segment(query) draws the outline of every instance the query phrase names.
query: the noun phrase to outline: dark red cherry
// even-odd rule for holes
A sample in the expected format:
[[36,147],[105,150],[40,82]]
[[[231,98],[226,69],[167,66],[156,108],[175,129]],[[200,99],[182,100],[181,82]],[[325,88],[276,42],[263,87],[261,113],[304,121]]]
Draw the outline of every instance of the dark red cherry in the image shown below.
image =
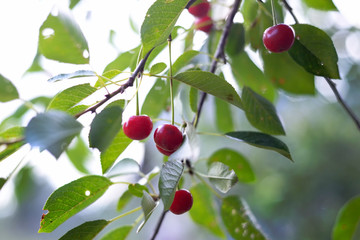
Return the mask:
[[183,140],[183,136],[181,131],[175,126],[170,124],[164,124],[156,129],[154,133],[154,140],[157,146],[164,150],[169,152],[173,152],[177,150],[181,145]]
[[213,22],[211,18],[212,17],[207,16],[200,18],[196,19],[195,24],[194,22],[195,28],[196,29],[202,31],[206,33],[209,33],[211,30],[213,26]]
[[197,1],[189,7],[188,12],[189,10],[189,13],[196,17],[203,17],[207,15],[210,9],[210,3],[206,0],[199,0],[201,1]]
[[171,206],[170,207],[170,211],[175,214],[179,215],[184,213],[190,210],[193,204],[193,198],[191,194],[188,190],[184,189],[182,189],[175,192],[175,194],[174,199]]
[[153,125],[151,118],[145,115],[138,115],[136,116],[131,116],[123,125],[123,130],[125,135],[131,139],[136,140],[142,140],[148,137],[152,131]]
[[167,151],[161,148],[157,145],[156,146],[156,147],[160,153],[165,154],[163,155],[169,156],[177,150],[173,151]]
[[263,38],[263,42],[265,47],[271,52],[279,53],[280,52],[286,51],[290,49],[294,42],[295,36],[293,28],[291,26],[284,24],[279,24],[268,28],[264,31]]

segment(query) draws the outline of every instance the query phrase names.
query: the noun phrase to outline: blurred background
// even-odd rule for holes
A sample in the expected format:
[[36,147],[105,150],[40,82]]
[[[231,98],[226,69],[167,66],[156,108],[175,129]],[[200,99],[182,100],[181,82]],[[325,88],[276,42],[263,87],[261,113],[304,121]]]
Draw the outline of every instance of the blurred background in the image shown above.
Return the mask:
[[[316,83],[317,92],[315,96],[296,96],[280,92],[276,105],[279,114],[284,124],[287,135],[281,138],[290,148],[294,163],[275,153],[228,140],[224,140],[220,145],[217,137],[200,136],[201,148],[200,158],[209,157],[216,148],[225,147],[236,149],[247,157],[255,172],[257,180],[252,184],[238,184],[230,193],[242,196],[248,203],[254,214],[270,239],[316,240],[330,239],[332,229],[337,213],[343,204],[360,193],[360,132],[336,100],[331,90],[322,78],[317,78]],[[0,177],[7,177],[20,159],[26,158],[26,165],[9,180],[0,191],[0,240],[57,239],[70,229],[85,221],[103,218],[109,219],[118,215],[115,209],[120,192],[124,190],[123,186],[111,187],[109,191],[93,205],[70,219],[53,232],[48,234],[37,234],[45,201],[55,189],[83,175],[71,165],[65,154],[57,161],[47,153],[38,153],[25,147],[14,155],[0,163]],[[68,1],[22,0],[0,1],[0,73],[14,82],[20,93],[21,98],[27,100],[39,95],[52,96],[62,88],[60,84],[49,83],[45,80],[54,75],[79,70],[79,66],[60,63],[44,59],[42,63],[47,72],[41,72],[24,74],[31,64],[36,54],[39,28],[54,6],[66,8]],[[153,1],[141,0],[136,1],[112,0],[101,1],[83,0],[73,9],[73,14],[88,41],[91,55],[91,69],[99,72],[120,53],[137,46],[141,37],[132,29],[139,29],[146,12]],[[360,9],[358,0],[333,0],[339,11],[325,12],[310,9],[299,0],[288,0],[300,21],[314,25],[326,31],[333,40],[339,56],[339,64],[342,80],[335,80],[340,93],[356,114],[360,117],[360,19],[356,10]],[[168,213],[157,239],[215,239],[204,229],[192,223],[188,214],[177,216]],[[145,159],[142,171],[146,172],[162,162],[162,156],[154,150],[154,143],[150,140],[146,143],[134,143],[121,157],[132,157],[141,163]],[[216,131],[212,117],[212,104],[206,104],[204,114],[200,120],[199,131],[209,132]],[[129,239],[147,239],[152,234],[154,225],[160,214],[161,205],[151,218],[154,224],[147,224],[140,234],[132,233]],[[94,174],[102,174],[97,152],[90,153],[86,152],[89,163],[89,171]],[[14,101],[6,104],[0,103],[0,121],[11,114],[22,102]],[[250,128],[241,112],[237,112],[235,125],[237,130],[245,130]],[[194,18],[185,11],[179,20],[186,27],[191,26]],[[110,228],[133,222],[138,213],[115,222]],[[125,210],[129,210],[139,205],[140,200],[129,203]],[[200,33],[198,37],[199,46],[206,37]],[[232,1],[219,1],[220,4],[230,5]],[[213,14],[223,15],[228,13],[219,10]],[[284,22],[293,23],[289,15]],[[355,239],[360,239],[360,230]],[[114,43],[109,45],[109,38]]]

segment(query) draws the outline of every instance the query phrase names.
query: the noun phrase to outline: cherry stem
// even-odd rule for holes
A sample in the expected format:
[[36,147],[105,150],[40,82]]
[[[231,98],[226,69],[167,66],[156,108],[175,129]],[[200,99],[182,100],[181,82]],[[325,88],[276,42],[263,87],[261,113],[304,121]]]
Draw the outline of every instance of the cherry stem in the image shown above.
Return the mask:
[[110,223],[115,221],[121,218],[129,215],[142,209],[141,205],[140,207],[138,207],[129,211],[118,216],[108,221],[110,222]]
[[273,20],[273,25],[277,25],[276,12],[275,7],[274,0],[271,0],[270,4],[271,3],[272,14]]
[[170,90],[171,108],[171,124],[174,125],[174,107],[173,84],[173,78],[172,67],[171,50],[171,46],[172,38],[170,33],[168,40],[169,56],[169,62],[170,66],[169,66],[170,84]]

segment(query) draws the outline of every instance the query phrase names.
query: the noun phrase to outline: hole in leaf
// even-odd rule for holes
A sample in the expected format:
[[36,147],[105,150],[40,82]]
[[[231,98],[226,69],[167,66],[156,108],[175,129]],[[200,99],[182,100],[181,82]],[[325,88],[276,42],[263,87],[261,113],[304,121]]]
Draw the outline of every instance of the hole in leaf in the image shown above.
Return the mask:
[[85,196],[90,196],[91,192],[88,190],[85,191]]
[[55,33],[54,29],[50,28],[46,28],[42,30],[42,34],[45,39],[52,37]]
[[59,10],[57,8],[53,8],[55,9],[52,9],[51,14],[52,16],[57,17],[59,14]]
[[83,56],[85,59],[89,58],[89,51],[85,49],[83,52]]

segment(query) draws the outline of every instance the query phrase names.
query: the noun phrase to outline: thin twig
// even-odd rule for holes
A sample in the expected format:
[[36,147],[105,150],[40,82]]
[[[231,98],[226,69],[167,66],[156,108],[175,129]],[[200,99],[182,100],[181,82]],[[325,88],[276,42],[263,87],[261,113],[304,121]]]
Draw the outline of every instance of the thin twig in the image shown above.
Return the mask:
[[158,222],[153,235],[151,238],[151,240],[155,240],[156,237],[159,231],[161,226],[166,214],[168,211],[163,211],[161,216]]
[[292,7],[288,4],[287,0],[282,0],[283,3],[285,7],[292,16],[296,24],[300,23],[299,22],[293,11]]
[[11,140],[5,141],[0,141],[0,145],[10,145],[21,142],[25,140],[25,138],[20,138],[18,139]]
[[326,77],[323,78],[326,80],[330,87],[336,97],[338,101],[342,106],[354,122],[358,129],[360,130],[360,121],[354,113],[350,108],[345,102],[339,93],[336,87],[336,85],[330,78]]
[[[226,64],[225,53],[225,47],[231,28],[233,24],[233,20],[239,8],[241,1],[242,0],[235,0],[234,4],[228,17],[222,34],[213,59],[210,70],[211,73],[215,73],[219,59],[222,59]],[[198,104],[197,112],[192,122],[195,127],[197,126],[203,105],[207,95],[207,93],[203,92],[202,92],[200,100]]]
[[138,75],[142,73],[147,60],[153,49],[151,49],[144,57],[139,63],[134,71],[127,81],[122,85],[115,91],[109,94],[105,95],[105,98],[93,106],[89,108],[84,111],[77,114],[73,117],[78,118],[88,112],[95,112],[97,108],[101,106],[113,97],[117,95],[117,94],[121,94],[129,87],[133,86],[133,84]]

